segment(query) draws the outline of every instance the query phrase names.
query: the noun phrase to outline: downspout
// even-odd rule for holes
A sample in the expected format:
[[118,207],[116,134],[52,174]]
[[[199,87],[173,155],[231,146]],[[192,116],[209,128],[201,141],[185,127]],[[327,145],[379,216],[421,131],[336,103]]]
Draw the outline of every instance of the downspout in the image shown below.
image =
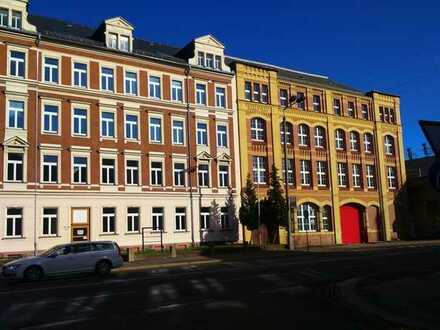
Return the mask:
[[192,173],[193,169],[192,168],[191,140],[190,127],[190,122],[191,118],[190,113],[189,88],[189,76],[191,69],[191,64],[188,64],[188,66],[185,70],[186,82],[186,99],[187,121],[186,127],[187,129],[187,137],[188,159],[188,180],[190,191],[189,190],[190,198],[190,212],[191,234],[191,238],[192,246],[196,245],[195,244],[194,229],[194,209],[193,192]]
[[37,84],[35,102],[35,146],[34,165],[35,163],[34,170],[34,226],[33,239],[34,251],[34,255],[37,255],[37,195],[37,183],[38,171],[39,167],[37,166],[38,162],[38,126],[39,92],[38,85],[40,70],[39,64],[40,62],[40,55],[38,49],[41,39],[41,33],[38,33],[36,38],[35,43],[37,50],[37,62],[36,66],[37,70],[36,76]]

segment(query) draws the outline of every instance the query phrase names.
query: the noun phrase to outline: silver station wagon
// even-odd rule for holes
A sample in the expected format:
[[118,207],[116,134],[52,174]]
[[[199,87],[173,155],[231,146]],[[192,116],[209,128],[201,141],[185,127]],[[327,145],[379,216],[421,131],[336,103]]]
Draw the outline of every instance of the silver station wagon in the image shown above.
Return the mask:
[[59,245],[50,249],[38,256],[21,258],[5,264],[2,268],[2,273],[5,278],[22,279],[32,281],[36,281],[41,279],[46,276],[59,275],[73,273],[81,273],[94,272],[102,277],[111,273],[111,269],[121,267],[123,263],[119,246],[114,242],[106,241],[100,242],[82,242]]

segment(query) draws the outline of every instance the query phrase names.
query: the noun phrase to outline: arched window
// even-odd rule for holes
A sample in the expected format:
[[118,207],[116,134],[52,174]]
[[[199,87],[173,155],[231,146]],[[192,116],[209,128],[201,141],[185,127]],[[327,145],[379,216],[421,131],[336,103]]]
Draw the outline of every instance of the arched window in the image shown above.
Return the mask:
[[310,203],[305,203],[300,205],[299,206],[297,212],[298,229],[300,232],[309,231],[316,231],[317,229],[317,207],[314,205]]
[[326,141],[325,134],[325,130],[323,127],[319,126],[316,126],[314,132],[315,130],[314,140],[315,138],[315,147],[318,148],[326,148]]
[[333,230],[332,221],[331,207],[329,206],[324,206],[322,209],[322,213],[321,217],[322,221],[322,230],[325,231],[331,231]]
[[364,136],[364,149],[366,153],[373,153],[374,149],[373,140],[373,135],[369,133],[365,133]]
[[345,150],[345,133],[342,129],[338,129],[335,131],[335,135],[336,149],[339,150]]
[[386,135],[384,140],[384,144],[385,150],[386,155],[393,156],[395,153],[395,149],[394,138],[391,136],[390,135]]
[[350,147],[351,151],[355,152],[359,152],[360,150],[359,138],[359,134],[357,132],[353,131],[351,131],[350,134]]
[[265,120],[261,118],[253,118],[251,121],[251,136],[252,140],[257,141],[265,141],[265,136],[266,136],[265,132],[266,128]]
[[[286,141],[287,145],[291,145],[293,141],[292,142],[293,132],[293,126],[291,123],[287,122],[286,123]],[[284,144],[284,124],[282,121],[280,125],[281,139],[281,144]]]
[[310,143],[309,134],[309,128],[308,126],[304,124],[300,124],[298,128],[298,134],[299,142],[299,146],[305,147],[309,147]]

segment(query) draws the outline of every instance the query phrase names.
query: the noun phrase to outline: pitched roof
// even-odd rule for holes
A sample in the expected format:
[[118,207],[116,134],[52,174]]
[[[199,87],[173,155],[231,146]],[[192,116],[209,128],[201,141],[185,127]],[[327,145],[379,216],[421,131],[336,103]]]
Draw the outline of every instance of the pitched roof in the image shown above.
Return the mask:
[[240,63],[272,70],[277,71],[279,79],[283,79],[296,82],[297,83],[302,84],[324,88],[328,88],[337,91],[346,92],[359,95],[365,95],[365,93],[355,88],[335,81],[330,79],[326,76],[315,74],[308,73],[286,68],[281,67],[270,64],[239,58],[228,56],[227,59],[228,64]]
[[[36,26],[39,33],[44,37],[57,40],[75,43],[85,46],[103,48],[107,48],[104,40],[96,35],[97,30],[86,26],[74,23],[70,23],[62,20],[33,15],[29,15],[28,19],[30,23]],[[137,38],[134,38],[133,45],[133,52],[135,55],[148,56],[160,59],[171,61],[178,63],[186,63],[186,61],[177,55],[181,49],[181,48],[161,44]]]

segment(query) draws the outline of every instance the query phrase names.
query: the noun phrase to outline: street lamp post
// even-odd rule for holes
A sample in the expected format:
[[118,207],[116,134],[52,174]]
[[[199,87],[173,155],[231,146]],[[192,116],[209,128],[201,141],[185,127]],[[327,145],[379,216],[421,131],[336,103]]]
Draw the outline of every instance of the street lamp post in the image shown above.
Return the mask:
[[292,229],[291,214],[289,194],[288,187],[288,171],[287,148],[287,139],[286,128],[287,130],[286,117],[285,113],[287,108],[292,106],[292,104],[303,101],[303,97],[297,97],[296,95],[292,95],[283,109],[283,129],[284,135],[283,133],[284,151],[284,170],[285,192],[287,209],[286,216],[287,220],[288,238],[288,249],[293,251],[294,247],[294,242],[292,238]]

